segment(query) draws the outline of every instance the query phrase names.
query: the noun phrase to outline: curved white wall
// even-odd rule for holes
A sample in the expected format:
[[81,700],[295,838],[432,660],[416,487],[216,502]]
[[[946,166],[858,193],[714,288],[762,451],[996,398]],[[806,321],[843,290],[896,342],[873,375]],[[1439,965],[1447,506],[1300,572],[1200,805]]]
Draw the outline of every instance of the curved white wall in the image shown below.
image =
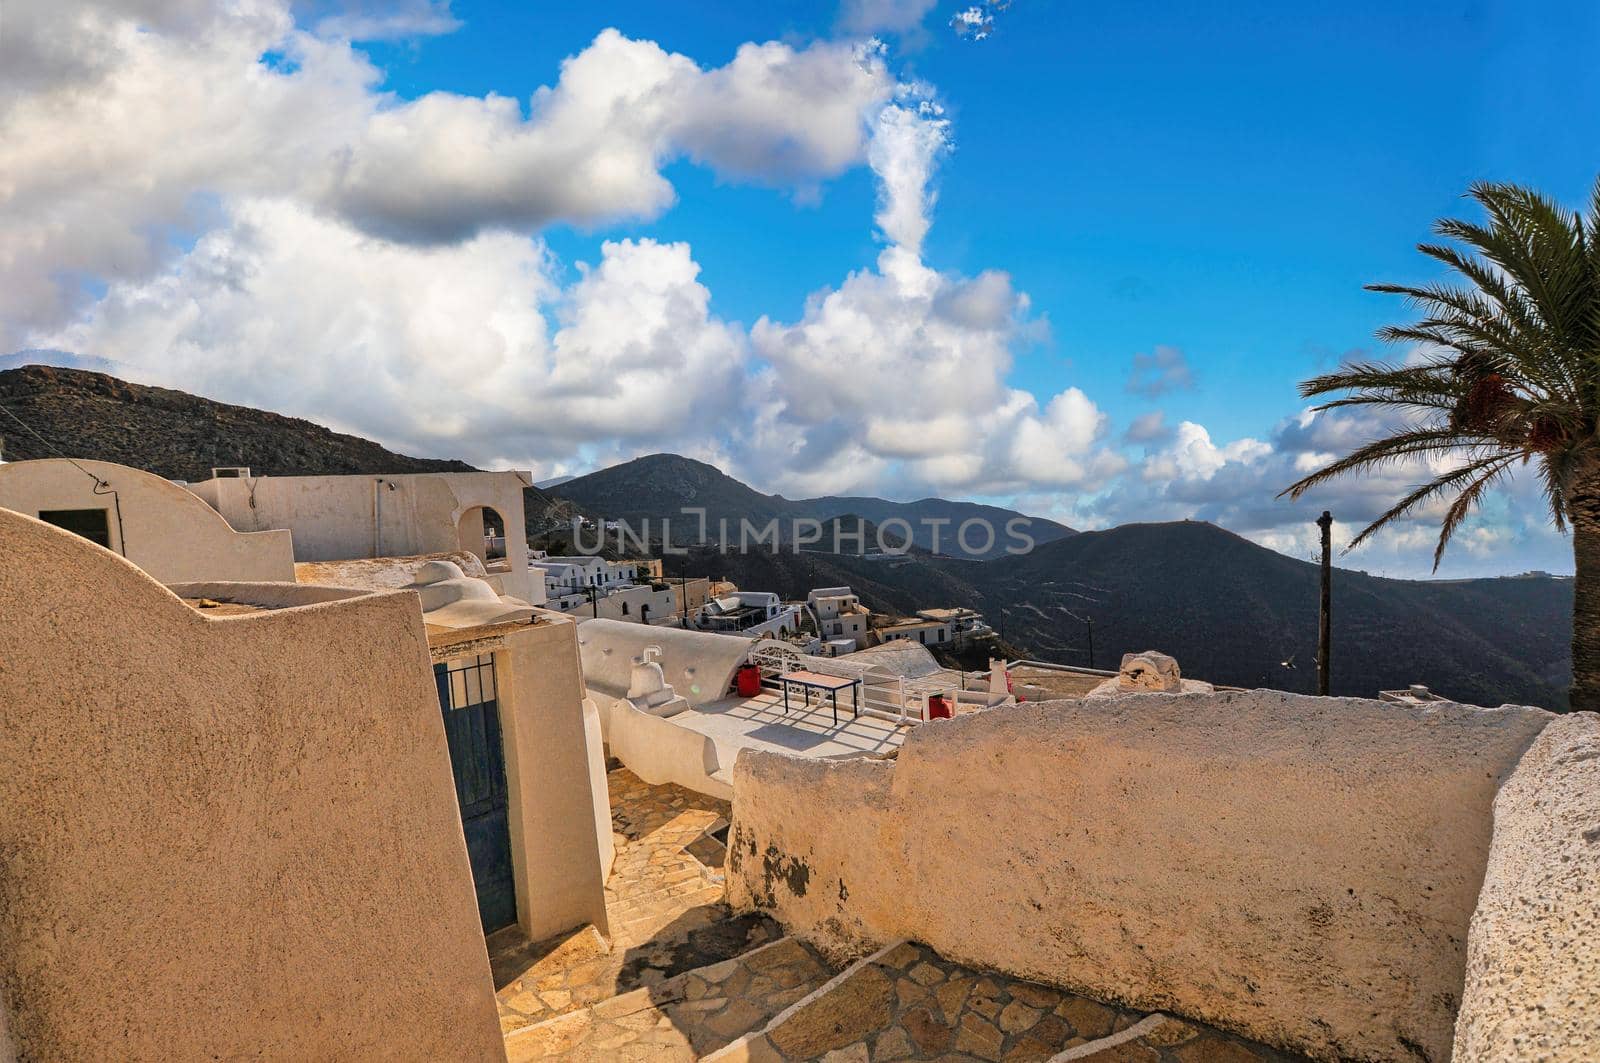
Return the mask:
[[632,660],[649,645],[662,647],[661,664],[666,682],[695,707],[727,696],[735,671],[755,645],[753,640],[742,637],[603,619],[581,620],[578,629],[578,640],[586,688],[594,692],[623,697],[630,687]]
[[106,509],[112,548],[161,583],[217,581],[248,582],[293,582],[295,577],[292,539],[288,531],[237,532],[223,517],[185,488],[151,473],[117,464],[81,459],[40,459],[0,465],[0,506],[34,517],[47,510]]

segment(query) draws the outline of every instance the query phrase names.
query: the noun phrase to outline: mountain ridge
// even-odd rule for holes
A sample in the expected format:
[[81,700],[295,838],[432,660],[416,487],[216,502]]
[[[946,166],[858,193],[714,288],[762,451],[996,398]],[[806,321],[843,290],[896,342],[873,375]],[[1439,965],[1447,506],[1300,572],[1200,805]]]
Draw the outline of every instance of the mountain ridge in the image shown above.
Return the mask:
[[[772,520],[827,520],[846,515],[858,516],[881,527],[892,519],[910,523],[912,543],[931,552],[937,543],[947,555],[987,560],[1005,554],[1007,523],[1016,519],[1027,521],[1028,532],[1037,542],[1049,542],[1075,534],[1075,530],[1050,520],[991,505],[932,497],[904,503],[872,496],[824,496],[796,499],[761,492],[705,462],[669,453],[656,452],[566,481],[550,492],[603,517],[635,524],[650,520],[653,535],[659,535],[660,521],[667,518],[674,542],[698,541],[685,535],[691,527],[698,534],[698,518],[682,514],[683,507],[705,507],[709,539],[722,519],[737,530],[740,519],[760,528]],[[986,520],[995,530],[987,549],[965,549],[958,537],[963,520]],[[903,529],[885,529],[901,535]]]
[[[940,605],[971,605],[1031,657],[1087,665],[1091,626],[1096,666],[1114,668],[1122,653],[1155,648],[1175,655],[1187,675],[1216,682],[1310,692],[1314,686],[1319,568],[1202,521],[1131,524],[1099,531],[1064,534],[1024,554],[975,559],[913,551],[895,561],[827,552],[828,543],[739,555],[700,550],[665,555],[666,574],[724,575],[744,586],[798,598],[815,585],[851,584],[870,608],[895,615]],[[1336,567],[1333,573],[1333,693],[1373,697],[1378,691],[1424,682],[1443,695],[1478,704],[1513,702],[1565,708],[1573,580],[1536,575],[1446,581],[1394,580]],[[30,366],[0,372],[0,403],[70,456],[119,462],[178,479],[203,479],[213,465],[246,464],[266,476],[470,470],[466,462],[409,457],[300,419],[127,382],[89,371]],[[773,517],[794,515],[794,502],[761,494],[703,463],[673,458],[645,485],[653,492],[640,503],[673,512],[696,501],[740,499]],[[530,486],[524,496],[531,519],[555,524],[578,507]],[[0,417],[7,458],[49,457],[54,451]],[[843,506],[828,520],[874,519],[859,506]]]

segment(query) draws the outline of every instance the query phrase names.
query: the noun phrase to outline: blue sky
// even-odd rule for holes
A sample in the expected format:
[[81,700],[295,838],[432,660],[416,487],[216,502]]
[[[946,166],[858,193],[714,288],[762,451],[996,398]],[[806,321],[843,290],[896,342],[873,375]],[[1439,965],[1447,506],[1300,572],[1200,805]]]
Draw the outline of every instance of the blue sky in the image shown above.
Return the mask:
[[[1079,4],[1013,0],[984,40],[957,36],[948,23],[966,4],[887,0],[805,3],[537,5],[410,0],[237,8],[200,2],[156,19],[106,0],[77,16],[75,55],[41,21],[12,29],[0,133],[29,148],[0,169],[16,185],[10,305],[0,296],[0,350],[44,346],[121,363],[128,375],[315,418],[407,450],[564,475],[661,448],[712,460],[764,490],[985,497],[1089,527],[1136,519],[1209,518],[1282,550],[1303,554],[1323,504],[1352,532],[1422,471],[1404,470],[1289,507],[1272,496],[1308,463],[1382,429],[1371,422],[1302,419],[1297,381],[1376,348],[1372,331],[1407,312],[1362,284],[1436,277],[1412,247],[1476,179],[1525,181],[1581,205],[1598,165],[1600,10],[1591,5],[1435,4]],[[1492,505],[1441,575],[1571,568],[1525,484]],[[1396,574],[1426,574],[1432,547],[1426,514],[1349,562]],[[1129,379],[1140,357],[1169,370],[1165,386],[1134,391]]]
[[[1172,404],[1222,436],[1263,431],[1297,404],[1295,383],[1353,350],[1381,353],[1372,332],[1406,313],[1392,299],[1362,291],[1364,283],[1429,279],[1437,272],[1412,250],[1434,218],[1463,211],[1461,194],[1473,179],[1529,182],[1581,204],[1599,164],[1600,79],[1591,60],[1600,40],[1600,8],[1586,4],[1426,3],[1083,4],[1018,2],[998,15],[997,33],[980,43],[958,38],[941,24],[961,5],[938,4],[909,48],[890,36],[901,70],[932,82],[954,120],[955,149],[938,177],[939,205],[927,257],[945,269],[1008,269],[1052,324],[1052,337],[1022,358],[1015,381],[1046,395],[1068,380],[1086,388],[1113,416],[1143,413],[1149,402],[1121,392],[1131,354],[1163,343],[1180,347],[1195,368],[1198,388]],[[826,3],[526,5],[456,3],[460,31],[424,42],[372,48],[390,74],[386,86],[407,97],[438,89],[528,95],[607,24],[714,65],[746,40],[809,39],[834,32],[838,13]],[[796,315],[806,294],[873,260],[879,248],[858,221],[873,208],[871,175],[861,170],[827,184],[816,207],[759,187],[730,185],[688,162],[669,170],[680,201],[656,222],[548,234],[566,258],[592,257],[601,238],[627,232],[691,241],[721,314],[747,323],[764,314]]]

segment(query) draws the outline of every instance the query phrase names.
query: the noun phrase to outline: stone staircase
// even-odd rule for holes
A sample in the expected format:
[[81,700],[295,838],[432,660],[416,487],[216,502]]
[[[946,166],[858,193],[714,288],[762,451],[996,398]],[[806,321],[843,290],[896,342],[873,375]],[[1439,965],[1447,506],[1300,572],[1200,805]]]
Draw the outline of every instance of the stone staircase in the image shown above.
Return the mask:
[[595,1004],[515,1031],[505,1038],[509,1063],[555,1058],[567,1060],[697,1060],[764,1026],[788,1007],[825,985],[835,973],[814,950],[793,938],[782,938],[730,959],[605,999]]
[[650,787],[622,769],[609,774],[619,855],[606,891],[611,941],[589,928],[553,941],[530,943],[505,930],[489,942],[509,1063],[547,1059],[625,1061],[789,1061],[822,1059],[834,1063],[911,1059],[1117,1063],[1252,1063],[1296,1059],[1210,1028],[1138,1010],[1115,1007],[1057,989],[950,962],[926,946],[902,941],[840,970],[763,914],[735,915],[724,902],[721,829],[727,825],[727,804],[674,787]]
[[737,956],[512,1032],[506,1040],[509,1063],[558,1058],[577,1061],[707,1061],[711,1063],[772,1063],[808,1060],[847,1063],[921,1059],[1080,1063],[1300,1063],[1301,1059],[1212,1028],[1165,1015],[1108,1005],[1061,990],[952,963],[925,946],[903,941],[837,972],[810,946],[792,938],[781,938]]
[[1115,1007],[1061,990],[952,963],[925,946],[904,941],[859,961],[761,1027],[701,1058],[718,1063],[824,1060],[828,1063],[875,1063],[880,1060],[918,1059],[1108,1063],[1283,1063],[1300,1059],[1211,1028],[1159,1014]]

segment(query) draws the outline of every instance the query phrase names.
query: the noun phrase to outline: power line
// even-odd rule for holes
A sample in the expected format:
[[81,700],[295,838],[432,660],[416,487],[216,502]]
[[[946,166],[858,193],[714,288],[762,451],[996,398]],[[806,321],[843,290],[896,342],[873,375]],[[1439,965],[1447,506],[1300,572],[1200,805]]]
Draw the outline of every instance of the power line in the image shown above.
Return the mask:
[[118,532],[118,551],[123,557],[127,557],[125,531],[120,506],[120,495],[111,485],[109,481],[100,478],[63,452],[4,405],[0,403],[0,410],[52,452],[91,479],[94,485],[93,492],[96,495],[110,494],[116,515]]
[[1,403],[0,412],[4,412],[11,419],[57,456],[68,462],[95,482],[97,486],[106,486],[107,482],[92,473],[62,451]]

